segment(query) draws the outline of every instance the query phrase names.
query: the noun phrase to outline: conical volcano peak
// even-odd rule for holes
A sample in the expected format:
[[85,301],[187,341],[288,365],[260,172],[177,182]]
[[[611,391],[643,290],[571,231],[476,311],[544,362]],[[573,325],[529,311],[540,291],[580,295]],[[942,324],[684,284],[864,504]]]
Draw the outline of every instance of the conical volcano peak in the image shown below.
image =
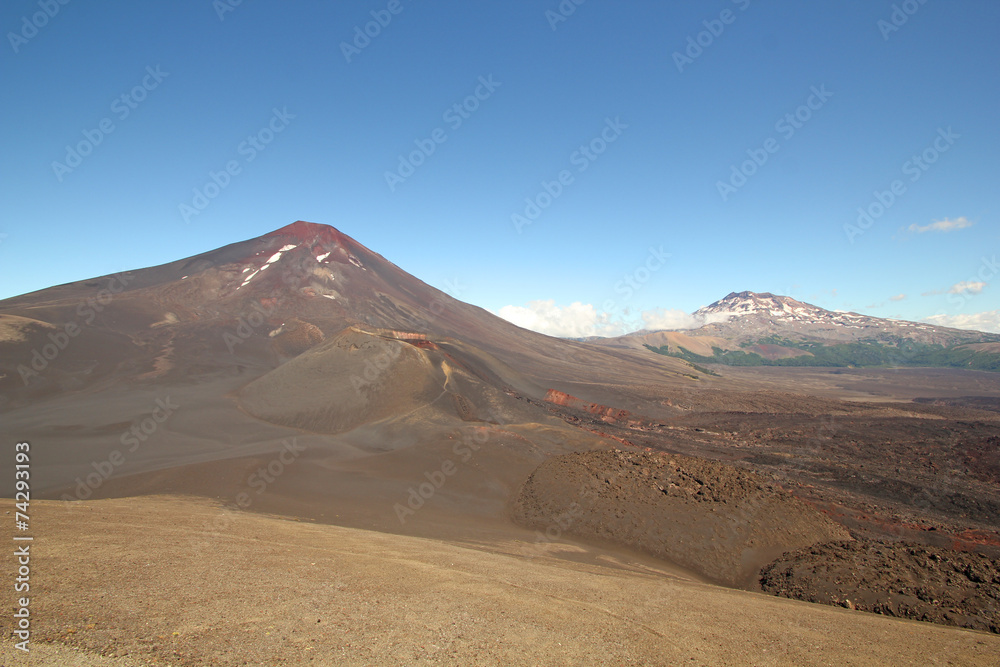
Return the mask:
[[[255,239],[248,240],[242,247],[250,250],[235,261],[242,272],[234,285],[237,292],[251,285],[256,285],[270,291],[292,284],[308,284],[307,294],[337,298],[337,292],[331,289],[333,282],[343,283],[346,276],[336,265],[351,265],[367,273],[369,263],[381,259],[358,242],[331,226],[299,220]],[[278,269],[268,271],[273,265]]]
[[329,225],[300,220],[260,237],[272,245],[282,244],[280,252],[301,247],[310,249],[317,262],[323,262],[327,260],[349,263],[364,269],[364,264],[359,257],[370,259],[378,256],[357,241]]
[[354,246],[358,243],[334,227],[327,225],[300,220],[265,235],[269,237],[276,236],[293,237],[299,241],[308,242],[335,243],[342,246]]

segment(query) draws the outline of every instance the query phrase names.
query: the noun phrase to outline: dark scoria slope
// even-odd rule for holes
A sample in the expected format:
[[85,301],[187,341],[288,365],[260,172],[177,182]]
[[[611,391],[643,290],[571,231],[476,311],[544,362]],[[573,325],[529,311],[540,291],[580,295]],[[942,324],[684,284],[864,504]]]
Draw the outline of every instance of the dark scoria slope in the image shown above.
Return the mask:
[[655,370],[635,355],[596,349],[523,330],[481,309],[459,301],[417,279],[334,228],[300,221],[267,235],[165,265],[53,287],[0,302],[0,391],[5,405],[16,406],[38,398],[118,379],[157,381],[223,372],[235,365],[272,369],[347,327],[358,325],[369,331],[395,331],[437,339],[455,337],[542,377],[577,375],[578,361],[586,360],[594,380],[663,377],[677,362],[654,363]]
[[408,489],[448,461],[469,463],[408,527],[442,512],[501,517],[510,492],[549,454],[602,446],[602,437],[573,427],[557,417],[544,399],[551,388],[582,393],[590,400],[625,401],[616,388],[636,383],[665,385],[690,383],[681,362],[552,338],[528,331],[434,289],[330,226],[297,222],[272,233],[161,266],[62,285],[0,302],[0,434],[11,442],[29,439],[37,452],[32,473],[34,492],[76,498],[179,491],[232,499],[254,482],[253,472],[287,449],[284,443],[293,436],[304,449],[292,473],[277,478],[255,502],[262,509],[321,518],[339,515],[355,522],[401,529],[394,506],[407,498]]
[[576,453],[550,459],[536,469],[513,504],[512,515],[518,522],[545,531],[554,523],[565,533],[623,543],[684,566],[712,580],[735,586],[750,584],[761,567],[783,553],[803,546],[850,537],[847,531],[828,518],[757,475],[715,462],[677,455],[615,450],[611,451]]

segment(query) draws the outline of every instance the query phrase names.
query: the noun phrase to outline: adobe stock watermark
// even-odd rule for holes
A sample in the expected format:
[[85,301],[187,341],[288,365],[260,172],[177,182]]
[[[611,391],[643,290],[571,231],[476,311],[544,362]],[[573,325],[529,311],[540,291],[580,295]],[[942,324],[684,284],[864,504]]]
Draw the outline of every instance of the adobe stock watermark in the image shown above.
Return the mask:
[[[386,344],[382,352],[366,359],[361,375],[352,374],[349,380],[356,393],[360,398],[365,399],[363,389],[376,385],[380,385],[384,374],[400,356],[403,346],[398,340],[393,344]],[[435,297],[428,306],[429,317],[414,317],[408,314],[404,319],[414,331],[426,331],[430,328],[431,322],[440,318],[447,308],[445,301],[440,297]],[[457,280],[445,280],[444,292],[456,299],[460,298],[463,288]]]
[[927,0],[904,0],[901,4],[892,4],[892,11],[888,19],[879,19],[876,24],[885,41],[887,41],[892,34],[899,31],[908,21],[910,18],[918,12],[922,5],[926,4]]
[[[280,269],[279,275],[281,285],[270,292],[270,296],[256,299],[251,303],[249,308],[238,316],[236,326],[231,330],[223,331],[222,338],[230,354],[234,354],[237,346],[242,344],[258,333],[259,329],[268,323],[270,317],[277,313],[280,306],[289,295],[307,285],[311,276],[310,271],[305,265],[294,263],[279,263]],[[268,262],[254,273],[258,273],[271,264]],[[272,330],[271,335],[276,335]]]
[[[452,453],[459,461],[450,458],[443,460],[436,469],[425,471],[422,482],[408,488],[405,503],[395,503],[393,509],[401,525],[405,525],[408,518],[414,515],[445,486],[448,480],[460,471],[460,465],[467,464],[489,440],[490,436],[487,427],[475,427],[471,434],[467,432],[452,446]],[[496,414],[491,414],[490,420],[498,424],[502,423]],[[456,437],[460,434],[456,432]]]
[[355,26],[351,42],[341,41],[340,48],[348,64],[367,47],[391,24],[394,16],[398,16],[405,9],[400,0],[390,0],[384,9],[369,11],[372,19],[364,24]]
[[94,471],[82,478],[76,477],[75,498],[63,493],[61,499],[68,502],[87,499],[127,461],[127,454],[134,453],[157,432],[160,426],[168,420],[181,405],[173,403],[169,395],[164,398],[156,399],[153,408],[144,418],[136,420],[129,428],[120,435],[119,442],[125,450],[114,449],[105,460],[91,462]]
[[13,583],[14,591],[24,595],[18,598],[11,618],[13,628],[9,634],[21,639],[13,645],[18,650],[29,653],[32,629],[32,615],[30,582],[31,576],[31,547],[35,536],[28,533],[32,530],[30,501],[31,483],[31,444],[27,441],[15,443],[14,462],[14,481],[14,528],[20,533],[13,536],[15,546],[14,553],[17,566]]
[[[745,150],[749,158],[738,165],[731,165],[731,172],[728,181],[717,180],[716,187],[723,202],[725,202],[742,187],[766,164],[771,156],[779,151],[782,144],[773,137],[768,137],[759,148],[752,148]],[[791,112],[785,114],[775,122],[774,128],[781,136],[784,141],[790,140],[813,116],[815,112],[821,109],[834,94],[826,89],[824,83],[818,88],[812,85],[810,92],[804,103]]]
[[242,173],[244,166],[252,162],[274,141],[278,134],[284,131],[296,116],[288,112],[287,107],[279,109],[275,107],[268,122],[256,132],[248,136],[238,144],[235,151],[242,160],[234,158],[226,162],[219,171],[209,170],[208,179],[202,186],[193,188],[193,196],[189,203],[184,201],[177,206],[184,223],[189,223],[192,217],[200,215],[231,183],[233,178]]
[[26,387],[33,378],[38,378],[70,343],[75,338],[82,332],[81,320],[85,326],[91,325],[97,317],[113,300],[115,296],[124,290],[133,277],[127,273],[120,273],[109,278],[107,287],[102,289],[94,296],[80,302],[76,310],[76,317],[62,326],[62,330],[48,333],[49,342],[44,344],[39,348],[32,349],[29,365],[18,364],[17,371]]
[[359,397],[365,398],[362,389],[376,384],[380,384],[380,380],[385,372],[389,369],[394,361],[399,358],[402,351],[402,343],[386,344],[384,351],[366,359],[362,375],[352,374],[350,380],[352,386]]
[[[564,194],[566,188],[575,183],[574,171],[570,169],[562,169],[552,181],[542,180],[540,184],[541,188],[535,195],[525,198],[525,206],[523,210],[510,215],[511,221],[518,234],[522,233],[524,227],[532,224],[539,219],[543,212],[551,206],[553,202]],[[576,173],[583,173],[606,152],[611,144],[615,143],[629,126],[618,118],[612,119],[610,117],[605,119],[605,125],[595,137],[572,152],[569,158],[570,165],[575,168]]]
[[[427,138],[414,140],[415,149],[405,155],[399,154],[397,168],[393,171],[385,171],[384,175],[387,185],[392,192],[414,174],[436,151],[439,146],[447,141],[449,136],[443,127],[438,127],[431,132]],[[452,131],[457,131],[480,107],[482,103],[489,99],[503,83],[493,80],[493,73],[485,77],[480,76],[475,90],[461,101],[453,104],[443,112],[442,119]]]
[[69,4],[70,0],[38,0],[37,5],[41,10],[22,17],[20,30],[16,33],[12,31],[8,32],[7,37],[15,54],[19,53],[20,48],[25,45],[38,34],[41,29],[48,25],[49,21],[59,14],[61,7]]
[[566,22],[576,11],[578,7],[584,4],[587,0],[561,0],[555,10],[550,9],[545,12],[544,16],[553,31],[557,30],[559,24]]
[[269,317],[277,311],[277,303],[267,308],[263,303],[256,301],[251,304],[251,310],[237,317],[237,324],[232,331],[224,331],[222,337],[230,354],[234,354],[236,346],[242,344],[253,336],[258,328],[267,323]]
[[982,257],[979,270],[968,280],[958,286],[973,286],[979,289],[967,289],[948,293],[947,298],[948,302],[955,305],[956,309],[962,307],[977,294],[979,294],[997,275],[1000,270],[1000,265],[998,265],[997,256],[993,254],[992,258]]
[[[732,9],[726,8],[721,11],[717,18],[702,21],[705,29],[694,35],[687,36],[687,45],[683,52],[675,51],[672,56],[675,65],[680,73],[702,56],[706,49],[710,48],[724,32],[727,26],[731,25],[735,22],[738,15]],[[751,4],[751,0],[731,0],[741,12],[746,10]]]
[[[307,449],[304,445],[299,444],[296,437],[282,439],[280,451],[266,465],[262,466],[248,476],[245,483],[249,489],[236,494],[234,499],[237,506],[242,510],[247,510],[254,504],[254,498],[261,495],[293,464],[299,459]],[[223,511],[211,521],[204,523],[201,528],[202,533],[209,533],[218,534],[230,529],[236,520],[230,512]],[[199,551],[210,547],[209,535],[203,534],[200,540],[194,543],[194,548]],[[254,492],[252,496],[249,490]]]
[[[92,129],[82,130],[83,138],[74,145],[67,145],[63,162],[53,161],[51,167],[59,182],[81,165],[84,159],[93,153],[96,148],[117,128],[112,117],[105,117]],[[120,122],[128,118],[148,96],[154,90],[169,76],[169,72],[163,72],[158,65],[145,67],[146,74],[137,85],[114,99],[110,104],[110,110]]]
[[[571,529],[575,523],[585,515],[584,508],[580,501],[585,501],[591,506],[599,502],[599,496],[595,488],[588,484],[581,488],[578,495],[578,500],[574,500],[567,505],[565,510],[550,517],[550,522],[543,531],[535,529],[535,539],[526,555],[530,559],[541,556],[547,555],[547,545],[560,541]],[[610,484],[617,484],[617,475],[610,473],[608,479]]]
[[[857,237],[862,235],[876,223],[909,189],[904,179],[894,179],[885,190],[873,190],[873,201],[857,209],[858,216],[854,224],[844,224],[843,228],[849,242],[853,245]],[[946,129],[938,128],[936,137],[924,150],[912,156],[901,165],[900,170],[903,176],[908,176],[909,183],[915,183],[952,147],[960,136],[950,126]]]
[[236,10],[243,2],[243,0],[213,0],[212,5],[221,23],[225,20],[227,14]]
[[[667,260],[671,257],[671,253],[665,253],[662,245],[658,247],[649,246],[646,259],[631,271],[624,274],[621,279],[614,284],[614,293],[621,296],[621,302],[609,298],[601,304],[601,312],[607,316],[605,324],[621,326],[623,331],[643,328],[643,324],[641,319],[631,322],[626,319],[629,313],[628,302],[651,280],[653,275],[659,271],[667,264]],[[595,326],[592,335],[600,335]]]
[[[429,303],[425,311],[429,316],[418,315],[407,312],[403,314],[403,318],[412,331],[424,331],[428,330],[432,323],[440,318],[448,310],[448,302],[439,296],[435,296]],[[447,294],[458,300],[465,289],[456,281],[450,281],[446,280],[443,289]]]

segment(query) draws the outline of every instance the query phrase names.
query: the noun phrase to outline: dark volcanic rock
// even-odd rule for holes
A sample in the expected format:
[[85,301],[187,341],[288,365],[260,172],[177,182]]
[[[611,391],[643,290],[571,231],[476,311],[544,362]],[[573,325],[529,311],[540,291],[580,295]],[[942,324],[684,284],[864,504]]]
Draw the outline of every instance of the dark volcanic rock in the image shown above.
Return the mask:
[[538,468],[525,483],[511,510],[515,521],[545,531],[606,540],[636,548],[695,571],[712,580],[738,586],[753,582],[759,569],[784,551],[833,539],[847,539],[847,531],[759,475],[722,463],[680,455],[613,450],[570,454],[549,459]]
[[1000,633],[1000,561],[983,554],[916,545],[857,540],[849,542],[834,542],[801,549],[784,555],[762,571],[760,582],[764,591],[784,597],[850,608],[893,616]]

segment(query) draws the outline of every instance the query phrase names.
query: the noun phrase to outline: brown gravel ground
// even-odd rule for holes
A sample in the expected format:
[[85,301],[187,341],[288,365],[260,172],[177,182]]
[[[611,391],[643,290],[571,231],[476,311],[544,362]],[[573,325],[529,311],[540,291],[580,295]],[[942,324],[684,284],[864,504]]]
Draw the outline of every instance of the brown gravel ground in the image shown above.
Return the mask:
[[[474,544],[400,536],[225,510],[208,500],[162,496],[86,502],[71,508],[57,502],[33,502],[32,612],[34,649],[27,658],[11,647],[9,613],[1,619],[0,665],[430,665],[947,665],[997,665],[1000,636],[897,619],[712,586],[598,553],[588,561],[580,553],[588,548],[563,543],[538,556],[525,532],[492,544]],[[3,606],[10,610],[12,592],[6,593]],[[10,573],[13,559],[7,556],[4,570]]]

